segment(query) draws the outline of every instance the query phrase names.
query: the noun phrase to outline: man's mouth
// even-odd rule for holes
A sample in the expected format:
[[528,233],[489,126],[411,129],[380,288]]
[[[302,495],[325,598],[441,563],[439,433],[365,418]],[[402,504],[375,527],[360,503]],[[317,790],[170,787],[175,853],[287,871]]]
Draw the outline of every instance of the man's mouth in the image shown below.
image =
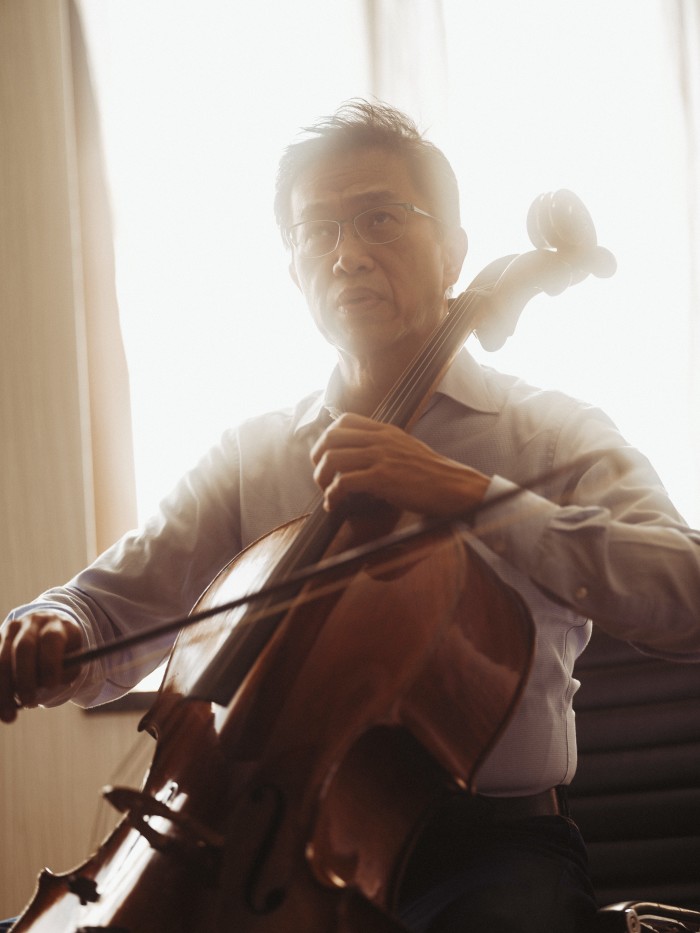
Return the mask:
[[372,289],[363,287],[351,287],[343,290],[338,297],[336,304],[339,309],[354,310],[362,310],[370,308],[382,300],[381,295]]

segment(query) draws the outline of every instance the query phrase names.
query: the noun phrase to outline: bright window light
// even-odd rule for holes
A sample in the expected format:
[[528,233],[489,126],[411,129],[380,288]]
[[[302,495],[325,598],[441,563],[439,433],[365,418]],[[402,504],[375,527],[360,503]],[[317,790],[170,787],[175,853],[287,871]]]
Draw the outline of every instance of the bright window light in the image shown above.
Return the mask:
[[[299,128],[353,96],[369,96],[362,3],[319,0],[240,4],[219,0],[84,0],[81,4],[98,91],[114,211],[119,302],[131,381],[139,512],[144,519],[178,478],[227,427],[259,411],[288,404],[325,382],[333,361],[287,274],[287,259],[275,228],[271,208],[277,159]],[[530,249],[524,218],[531,200],[542,191],[571,187],[588,204],[603,244],[616,254],[620,269],[611,280],[588,280],[557,299],[538,298],[528,307],[515,337],[495,356],[473,349],[485,363],[599,404],[616,420],[630,441],[647,452],[686,518],[700,526],[697,437],[689,315],[683,128],[662,4],[654,0],[531,0],[442,1],[447,34],[447,98],[413,112],[452,159],[463,191],[463,218],[472,244],[461,287],[493,258]],[[418,47],[421,36],[391,40]]]

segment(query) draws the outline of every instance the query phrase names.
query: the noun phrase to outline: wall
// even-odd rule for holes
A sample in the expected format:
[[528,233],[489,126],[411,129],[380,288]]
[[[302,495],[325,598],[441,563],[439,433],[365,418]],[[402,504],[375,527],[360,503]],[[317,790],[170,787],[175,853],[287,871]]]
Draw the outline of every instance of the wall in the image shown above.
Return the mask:
[[[84,253],[86,210],[80,194],[93,176],[79,173],[74,84],[75,20],[69,0],[0,0],[0,316],[0,438],[0,527],[2,531],[2,559],[0,563],[0,613],[35,596],[48,585],[64,581],[94,556],[98,541],[94,488],[105,487],[104,474],[95,475],[94,437],[95,409],[85,346],[94,343],[94,324],[86,325],[85,294],[95,297],[95,281]],[[31,894],[35,875],[45,864],[62,871],[85,857],[91,844],[99,787],[111,780],[116,764],[126,756],[134,740],[137,713],[90,715],[72,706],[23,713],[16,724],[0,728],[0,823],[4,838],[0,851],[0,916],[16,913]],[[132,523],[134,510],[126,504],[116,522]],[[100,530],[100,536],[115,534],[116,524]]]

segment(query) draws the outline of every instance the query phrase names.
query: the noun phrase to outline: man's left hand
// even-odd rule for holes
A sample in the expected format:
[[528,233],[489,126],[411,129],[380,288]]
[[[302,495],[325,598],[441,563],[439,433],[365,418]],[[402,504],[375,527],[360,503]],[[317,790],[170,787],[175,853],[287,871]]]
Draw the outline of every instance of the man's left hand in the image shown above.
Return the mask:
[[343,414],[320,437],[311,452],[315,480],[323,491],[325,508],[331,512],[353,494],[367,494],[387,502],[396,508],[430,516],[458,515],[483,500],[490,480],[484,474],[443,456],[401,429],[355,414]]

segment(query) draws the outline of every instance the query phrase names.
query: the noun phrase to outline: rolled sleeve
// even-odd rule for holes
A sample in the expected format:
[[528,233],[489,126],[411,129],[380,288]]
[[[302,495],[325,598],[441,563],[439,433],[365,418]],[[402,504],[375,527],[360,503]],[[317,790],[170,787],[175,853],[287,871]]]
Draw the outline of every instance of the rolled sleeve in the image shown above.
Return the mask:
[[489,487],[486,503],[494,503],[477,520],[474,531],[490,549],[529,577],[547,596],[588,617],[612,635],[671,659],[700,660],[700,534],[663,514],[657,515],[653,521],[639,510],[637,523],[629,494],[619,502],[619,511],[625,513],[625,521],[616,519],[611,509],[589,505],[560,506],[528,490],[499,502],[502,496],[519,488],[508,481],[496,476]]

